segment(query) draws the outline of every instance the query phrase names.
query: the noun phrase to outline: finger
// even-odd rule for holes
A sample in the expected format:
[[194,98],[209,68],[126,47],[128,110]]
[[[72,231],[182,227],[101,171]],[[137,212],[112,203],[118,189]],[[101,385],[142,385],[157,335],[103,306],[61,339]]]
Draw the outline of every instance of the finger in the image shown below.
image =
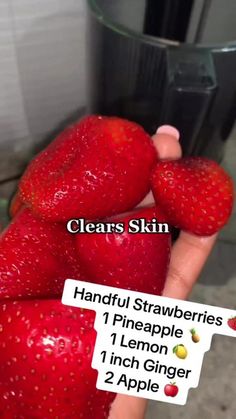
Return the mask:
[[142,398],[138,398],[131,396],[121,395],[117,395],[114,402],[113,402],[109,416],[109,419],[144,419],[147,404],[146,400]]
[[[165,125],[160,127],[159,128],[156,133],[153,137],[153,143],[157,150],[160,159],[177,159],[181,157],[182,153],[181,148],[179,142],[179,132],[173,127]],[[109,417],[109,419],[143,419],[147,405],[147,401],[145,399],[127,396],[118,394],[115,399],[112,405]],[[150,192],[138,206],[145,206],[155,202],[152,193]]]
[[178,239],[172,248],[170,266],[168,275],[164,289],[163,294],[165,296],[178,299],[184,299],[188,296],[202,269],[214,245],[217,238],[217,234],[209,237],[199,237],[182,231]]
[[[213,247],[217,237],[217,234],[209,237],[198,237],[186,232],[181,232],[179,238],[172,248],[171,262],[168,276],[164,290],[163,295],[169,297],[179,299],[183,299],[187,297],[198,277]],[[127,396],[118,395],[113,404],[109,419],[143,419],[145,414],[147,403],[144,399],[131,398]]]
[[[186,232],[181,232],[179,238],[172,248],[170,266],[168,275],[164,290],[163,295],[179,299],[183,299],[187,297],[198,277],[216,241],[217,235],[209,237],[199,237]],[[158,129],[156,134],[153,138],[154,143],[161,159],[177,159],[181,157],[181,149],[178,140],[179,138],[177,130],[169,126],[163,126]]]
[[[167,125],[162,125],[164,126],[159,127],[156,133],[153,137],[153,143],[158,153],[159,158],[163,160],[170,159],[174,160],[180,158],[182,154],[181,148],[179,142],[179,133],[177,129],[171,126]],[[144,207],[154,203],[154,198],[151,190],[139,205],[139,207]]]
[[[186,232],[181,232],[179,238],[173,247],[172,252],[169,273],[163,293],[164,296],[180,299],[183,299],[187,297],[197,279],[216,241],[217,235],[209,237],[198,237]],[[141,399],[134,398],[132,404],[127,396],[118,395],[115,400],[111,414],[110,419],[124,419],[128,418],[137,419],[143,419],[147,401]],[[161,159],[177,159],[181,157],[181,149],[178,142],[178,138],[174,133],[167,130],[162,126],[153,137],[154,144]],[[149,194],[142,203],[149,203],[154,202],[151,194]],[[132,410],[133,408],[138,410]]]
[[166,125],[159,127],[155,135],[152,137],[153,139],[154,146],[156,147],[159,157],[161,160],[170,159],[177,159],[181,157],[182,156],[182,152],[179,141],[179,131],[173,127],[171,126]]

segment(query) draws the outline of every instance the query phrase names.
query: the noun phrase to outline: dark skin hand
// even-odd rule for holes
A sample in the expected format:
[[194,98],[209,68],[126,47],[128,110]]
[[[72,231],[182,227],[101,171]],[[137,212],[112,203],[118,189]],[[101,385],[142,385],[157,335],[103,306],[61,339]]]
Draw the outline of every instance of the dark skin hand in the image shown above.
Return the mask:
[[[187,298],[203,267],[215,243],[217,236],[203,237],[195,236],[189,233],[182,231],[178,239],[172,248],[171,260],[168,275],[163,293],[164,296],[172,298],[181,299]],[[108,419],[144,419],[147,403],[145,399],[118,394],[113,402]],[[168,126],[162,126],[153,137],[155,146],[161,159],[177,159],[181,157],[182,153],[179,141],[179,133],[175,128]],[[151,192],[139,206],[143,206],[154,201]]]

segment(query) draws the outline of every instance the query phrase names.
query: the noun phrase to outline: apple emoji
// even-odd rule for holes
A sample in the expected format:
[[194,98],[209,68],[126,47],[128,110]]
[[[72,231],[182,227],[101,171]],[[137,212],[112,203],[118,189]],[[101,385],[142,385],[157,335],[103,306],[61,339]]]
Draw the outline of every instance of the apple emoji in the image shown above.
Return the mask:
[[179,389],[178,388],[175,384],[176,383],[171,383],[166,385],[165,384],[164,391],[165,395],[171,397],[175,397],[178,393]]

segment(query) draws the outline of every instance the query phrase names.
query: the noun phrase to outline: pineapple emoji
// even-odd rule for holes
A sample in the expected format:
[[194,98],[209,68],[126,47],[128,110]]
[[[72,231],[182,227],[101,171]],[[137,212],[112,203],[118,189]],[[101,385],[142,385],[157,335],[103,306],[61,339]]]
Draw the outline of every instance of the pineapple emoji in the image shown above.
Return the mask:
[[192,340],[194,343],[198,343],[200,341],[200,337],[197,333],[195,329],[194,328],[190,330],[190,332],[192,336]]

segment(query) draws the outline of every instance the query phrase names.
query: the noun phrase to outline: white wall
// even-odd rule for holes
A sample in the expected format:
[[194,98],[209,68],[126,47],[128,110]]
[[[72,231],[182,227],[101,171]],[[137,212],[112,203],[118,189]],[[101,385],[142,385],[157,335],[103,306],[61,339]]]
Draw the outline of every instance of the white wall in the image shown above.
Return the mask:
[[232,41],[236,39],[236,0],[213,0],[210,6],[207,17],[207,24],[203,32],[202,37],[202,42],[212,43]]
[[25,153],[31,153],[37,143],[56,127],[60,122],[85,105],[85,80],[86,76],[85,65],[85,4],[83,0],[0,0],[0,155],[0,180],[6,175],[11,175],[17,168],[18,160],[14,168],[10,165],[9,172],[5,173],[13,157],[23,159]]
[[98,0],[98,4],[106,6],[105,9],[108,15],[113,18],[114,21],[120,23],[126,27],[135,31],[141,31],[142,33],[143,28],[145,12],[146,4],[146,0]]
[[[196,0],[194,4],[187,36],[187,42],[196,42],[196,36],[199,43],[220,43],[236,40],[236,1],[234,0]],[[203,23],[200,33],[197,30],[202,11],[205,5]]]

